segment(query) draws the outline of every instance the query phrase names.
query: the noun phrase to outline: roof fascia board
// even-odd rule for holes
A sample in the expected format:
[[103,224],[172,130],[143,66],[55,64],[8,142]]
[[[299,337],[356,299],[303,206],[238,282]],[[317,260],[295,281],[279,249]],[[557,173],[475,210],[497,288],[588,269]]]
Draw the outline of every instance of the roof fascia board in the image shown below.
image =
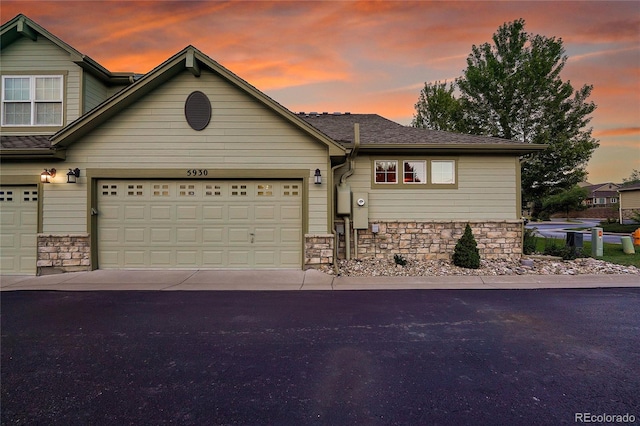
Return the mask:
[[44,148],[42,149],[4,149],[0,150],[0,161],[11,160],[24,160],[45,159],[49,160],[51,159],[66,160],[66,150],[53,150]]

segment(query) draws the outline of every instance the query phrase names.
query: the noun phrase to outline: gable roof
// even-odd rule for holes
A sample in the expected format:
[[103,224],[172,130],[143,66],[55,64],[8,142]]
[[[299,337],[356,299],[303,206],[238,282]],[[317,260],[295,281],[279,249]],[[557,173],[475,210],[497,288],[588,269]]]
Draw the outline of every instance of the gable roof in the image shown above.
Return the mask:
[[199,76],[202,68],[207,68],[270,109],[292,124],[327,146],[331,155],[344,156],[345,148],[317,129],[306,122],[271,98],[194,47],[189,45],[127,87],[59,131],[51,137],[53,147],[67,147],[96,127],[159,86],[186,69],[190,70],[194,75]]
[[133,81],[135,74],[130,72],[121,72],[115,73],[108,70],[91,58],[83,54],[48,31],[34,21],[21,13],[9,21],[3,24],[0,28],[0,49],[4,49],[23,37],[36,41],[39,37],[43,37],[50,41],[61,49],[69,54],[71,61],[75,63],[86,71],[108,84],[128,84]]
[[297,114],[306,121],[346,147],[352,146],[354,141],[354,124],[358,123],[360,127],[360,150],[367,151],[388,152],[391,148],[395,151],[420,150],[428,150],[434,152],[482,152],[524,154],[546,149],[546,145],[527,143],[492,137],[432,130],[405,126],[376,114],[326,113],[301,113]]
[[615,197],[620,186],[614,183],[608,182],[610,183],[602,183],[588,186],[584,187],[588,192],[588,198],[599,197]]

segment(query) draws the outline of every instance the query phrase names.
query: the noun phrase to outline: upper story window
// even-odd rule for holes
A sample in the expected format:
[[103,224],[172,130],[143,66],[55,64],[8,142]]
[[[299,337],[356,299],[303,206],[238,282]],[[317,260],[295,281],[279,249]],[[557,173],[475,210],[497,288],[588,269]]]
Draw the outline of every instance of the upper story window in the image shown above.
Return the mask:
[[63,76],[2,76],[2,126],[61,126],[63,122]]

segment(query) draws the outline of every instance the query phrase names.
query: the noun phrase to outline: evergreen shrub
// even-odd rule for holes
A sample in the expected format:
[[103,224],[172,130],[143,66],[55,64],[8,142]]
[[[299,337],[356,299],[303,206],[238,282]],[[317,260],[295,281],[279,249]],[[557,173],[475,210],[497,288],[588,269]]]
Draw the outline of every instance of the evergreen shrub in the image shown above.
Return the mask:
[[463,234],[456,244],[453,255],[453,263],[457,266],[470,269],[478,269],[480,266],[480,258],[479,251],[477,247],[477,243],[472,233],[470,225],[468,223]]

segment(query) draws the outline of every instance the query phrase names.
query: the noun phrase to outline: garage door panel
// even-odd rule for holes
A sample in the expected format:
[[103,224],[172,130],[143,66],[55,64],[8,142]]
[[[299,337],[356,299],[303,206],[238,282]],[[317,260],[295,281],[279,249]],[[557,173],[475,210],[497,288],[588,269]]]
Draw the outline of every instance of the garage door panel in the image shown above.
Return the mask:
[[204,250],[202,256],[202,267],[221,267],[225,266],[223,254],[224,252],[221,250],[216,251],[212,250]]
[[8,186],[0,187],[0,251],[1,255],[0,266],[3,274],[36,274],[37,234],[38,212],[38,191],[36,185],[33,186]]
[[173,263],[171,258],[172,252],[169,250],[150,250],[150,265],[153,267],[162,267]]
[[171,218],[172,206],[168,205],[162,205],[158,206],[150,206],[150,220],[170,220]]
[[180,220],[194,220],[198,218],[197,211],[197,207],[195,206],[178,206],[177,209],[177,219]]
[[202,235],[204,245],[205,244],[220,244],[226,241],[224,229],[222,228],[204,228]]
[[198,239],[199,234],[197,228],[178,228],[176,235],[176,241],[178,244],[183,243],[199,243],[199,237]]
[[262,268],[285,267],[300,268],[302,258],[302,187],[299,182],[285,181],[192,181],[188,182],[105,180],[98,183],[98,206],[100,213],[98,220],[98,263],[101,268],[133,267],[234,268],[258,267]]
[[249,259],[250,255],[248,250],[229,250],[229,254],[228,265],[232,267],[246,267],[249,263]]
[[292,205],[285,205],[287,206],[282,206],[280,212],[280,216],[281,220],[300,220],[302,216],[302,212],[301,207],[295,205],[291,206]]
[[239,243],[244,244],[248,243],[250,239],[249,235],[250,233],[248,228],[229,228],[228,233],[228,240],[231,244],[235,243]]
[[267,267],[276,263],[276,255],[275,251],[271,250],[256,250],[255,253],[255,265],[258,267]]
[[276,219],[276,207],[272,205],[268,206],[259,206],[261,205],[255,207],[255,217],[256,221],[272,221]]
[[173,240],[172,235],[172,228],[166,227],[168,228],[159,228],[155,227],[150,229],[150,239],[151,243],[157,244],[161,244],[163,243],[167,244],[171,244]]
[[300,230],[295,228],[280,228],[280,243],[302,243],[302,238]]
[[125,243],[136,243],[145,242],[145,228],[137,228],[127,227],[124,235],[125,237]]
[[129,266],[140,267],[144,267],[146,262],[145,261],[145,250],[132,250],[124,249],[124,259]]
[[245,206],[235,206],[231,205],[233,206],[229,206],[228,213],[229,211],[228,218],[230,221],[247,220],[249,219],[249,206],[243,205]]
[[125,206],[124,219],[127,220],[144,220],[145,218],[145,207],[143,206],[132,206],[128,205],[130,206]]
[[204,206],[203,209],[203,219],[206,220],[222,220],[223,218],[223,210],[222,206]]
[[22,212],[21,215],[21,225],[24,226],[31,226],[36,227],[37,225],[37,219],[38,217],[37,212]]

